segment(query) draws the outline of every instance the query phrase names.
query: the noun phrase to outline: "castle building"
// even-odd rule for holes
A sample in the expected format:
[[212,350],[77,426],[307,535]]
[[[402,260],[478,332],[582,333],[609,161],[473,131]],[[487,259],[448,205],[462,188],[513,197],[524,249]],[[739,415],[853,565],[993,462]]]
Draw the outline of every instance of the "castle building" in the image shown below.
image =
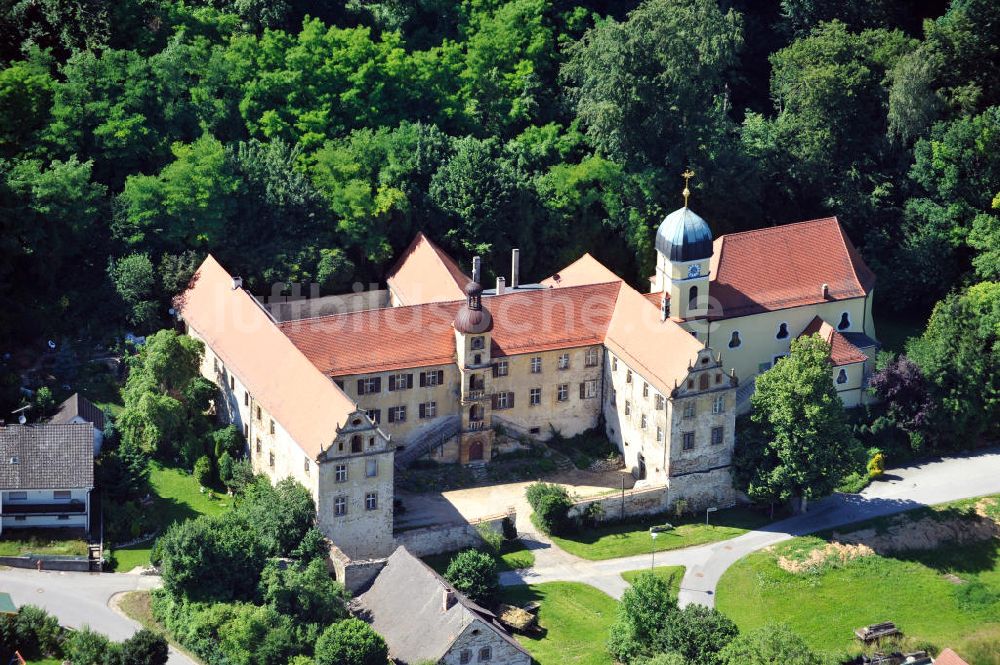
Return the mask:
[[486,464],[496,453],[497,431],[546,439],[556,432],[569,437],[601,424],[641,486],[666,487],[669,503],[682,499],[693,508],[734,502],[730,473],[736,412],[746,407],[755,376],[788,352],[791,337],[818,332],[832,343],[833,380],[846,404],[860,403],[874,343],[870,300],[873,278],[834,218],[724,236],[714,241],[707,223],[686,206],[666,217],[656,236],[657,263],[649,294],[638,292],[588,254],[540,283],[521,284],[516,249],[509,284],[501,276],[494,289],[483,289],[479,259],[474,259],[470,277],[424,234],[418,234],[388,275],[388,297],[354,300],[378,305],[333,314],[279,322],[210,256],[176,305],[187,332],[207,345],[202,372],[223,390],[219,415],[243,429],[254,468],[276,480],[291,476],[310,489],[318,505],[319,526],[344,556],[354,559],[386,557],[393,551],[393,472],[420,458],[465,464]]

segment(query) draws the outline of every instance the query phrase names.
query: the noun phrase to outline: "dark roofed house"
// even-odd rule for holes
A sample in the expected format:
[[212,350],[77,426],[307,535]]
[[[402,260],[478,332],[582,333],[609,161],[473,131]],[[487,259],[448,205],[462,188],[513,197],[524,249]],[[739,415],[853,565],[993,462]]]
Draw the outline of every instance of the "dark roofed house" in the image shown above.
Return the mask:
[[359,617],[367,621],[386,641],[392,661],[402,665],[412,665],[427,661],[447,665],[491,663],[506,665],[530,665],[531,657],[498,622],[495,614],[476,604],[455,589],[439,575],[403,547],[398,547],[390,557],[370,588],[353,601],[352,606]]
[[93,445],[93,426],[89,423],[47,424],[0,426],[0,532],[10,528],[31,528],[54,527],[88,529],[90,510],[90,493],[94,486]]
[[78,393],[74,394],[61,403],[56,413],[48,421],[53,424],[88,423],[93,426],[94,456],[98,455],[103,442],[104,420],[104,415],[100,408]]

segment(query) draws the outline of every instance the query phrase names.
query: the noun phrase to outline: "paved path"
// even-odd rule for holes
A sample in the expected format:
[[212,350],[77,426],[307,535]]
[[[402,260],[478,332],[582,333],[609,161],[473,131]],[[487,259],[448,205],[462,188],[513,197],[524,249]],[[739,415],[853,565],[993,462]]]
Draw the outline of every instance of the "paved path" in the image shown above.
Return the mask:
[[[752,531],[733,539],[695,547],[656,553],[655,565],[682,565],[686,567],[679,598],[681,604],[697,603],[713,607],[715,587],[726,569],[747,554],[790,538],[875,517],[898,513],[927,505],[1000,492],[1000,448],[983,452],[926,461],[906,467],[889,470],[885,480],[873,484],[860,495],[833,495],[811,505],[807,514],[776,522],[760,530]],[[553,581],[577,581],[590,584],[619,599],[628,585],[621,577],[622,572],[650,566],[650,554],[600,561],[590,561],[578,558],[553,545],[547,537],[534,531],[529,522],[528,531],[522,536],[528,548],[534,550],[536,565],[528,570],[501,573],[501,583],[505,585],[530,584]]]
[[[77,628],[87,625],[117,641],[127,639],[140,628],[138,624],[110,607],[108,602],[116,594],[130,591],[151,589],[159,585],[159,578],[129,574],[107,574],[64,572],[10,568],[0,570],[0,590],[10,593],[13,600],[18,606],[32,604],[43,608],[58,618],[61,625]],[[194,665],[193,661],[171,648],[169,665]]]

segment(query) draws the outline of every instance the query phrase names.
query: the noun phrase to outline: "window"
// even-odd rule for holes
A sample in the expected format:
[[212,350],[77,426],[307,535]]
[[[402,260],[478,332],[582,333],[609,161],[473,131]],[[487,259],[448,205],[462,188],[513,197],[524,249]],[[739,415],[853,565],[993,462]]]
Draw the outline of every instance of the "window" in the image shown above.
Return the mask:
[[713,414],[719,414],[724,413],[725,409],[725,395],[716,395],[713,401]]
[[366,460],[366,477],[377,477],[378,473],[378,462],[377,458],[370,458]]
[[71,500],[71,491],[67,490],[54,490],[53,493],[53,500]]
[[707,374],[702,374],[699,379],[699,390],[706,390],[709,388],[710,380],[710,376]]
[[269,467],[274,468],[275,464],[275,456],[273,451],[269,453]]
[[557,400],[561,402],[568,401],[568,396],[569,388],[568,384],[560,384],[557,388]]
[[472,654],[471,650],[465,649],[460,652],[460,665],[466,665],[471,662]]
[[334,382],[337,387],[343,391],[345,386],[345,384],[343,380],[339,379],[334,379]]
[[658,442],[662,442],[663,440],[663,431],[661,427],[657,425],[656,432],[656,441]]
[[363,452],[362,439],[361,435],[353,435],[351,438],[351,453],[359,453]]
[[244,439],[248,439],[249,437],[249,424],[244,424],[243,429]]
[[631,408],[630,401],[626,400],[625,403],[624,408],[624,412],[626,416],[630,415],[631,411]]
[[647,382],[644,382],[643,385],[643,392],[642,390],[643,397],[648,397],[649,393],[649,386]]
[[270,434],[274,435],[276,431],[275,422],[272,418],[270,421]]
[[388,390],[393,391],[411,389],[413,386],[413,377],[412,373],[400,373],[396,374],[390,375],[388,379]]
[[368,442],[368,447],[370,448],[374,448],[375,446],[375,437],[369,437]]
[[689,290],[689,296],[688,309],[696,309],[698,297],[698,286],[691,286]]
[[694,418],[696,414],[696,403],[693,401],[689,401],[684,404],[683,413],[683,417],[686,419]]
[[610,403],[612,406],[616,404],[616,400],[617,392],[613,387],[610,390]]
[[850,328],[851,324],[850,317],[848,312],[843,312],[840,321],[838,325],[838,330],[845,330]]
[[69,520],[69,515],[64,515],[66,514],[62,515],[58,515],[57,517],[57,520]]
[[647,418],[646,414],[642,413],[640,419],[640,428],[644,430],[647,426]]
[[436,417],[436,402],[430,401],[419,405],[418,410],[418,416],[422,419]]
[[260,406],[256,406],[256,416],[257,420],[261,420],[262,418],[262,414]]
[[840,369],[836,381],[837,384],[842,384],[846,383],[848,379],[846,369]]
[[540,427],[532,427],[530,428],[529,429],[529,434],[532,435],[539,435],[540,433]]
[[654,399],[655,409],[658,410],[662,410],[664,407],[664,399],[662,395],[656,394]]
[[585,399],[595,398],[597,395],[597,380],[590,380],[581,382],[579,386],[580,398]]
[[541,404],[541,388],[531,388],[529,394],[529,402],[531,406],[535,406]]
[[759,364],[758,369],[758,373],[762,373],[768,371],[771,367],[771,363],[769,362],[764,362]]
[[249,406],[249,395],[248,391],[244,391],[244,402],[245,406]]
[[258,437],[255,441],[255,450],[258,455],[262,452],[262,446],[260,438]]
[[348,466],[345,464],[338,464],[335,468],[335,481],[339,483],[347,482],[348,477]]
[[304,460],[303,466],[304,472],[307,476],[310,472],[310,461],[308,457],[305,457]]
[[399,422],[406,422],[406,408],[405,404],[400,406],[391,407],[388,412],[388,420],[390,423]]
[[340,496],[342,497],[336,497],[334,503],[334,512],[335,516],[343,516],[347,514],[347,501],[346,497]]
[[230,388],[231,390],[235,390],[235,378],[232,376],[230,376]]
[[381,377],[369,377],[371,378],[358,379],[357,384],[357,391],[359,395],[374,394],[381,392]]
[[682,444],[683,450],[692,450],[694,447],[694,432],[684,432]]
[[632,372],[629,368],[626,371],[626,383],[631,383],[632,381]]
[[618,367],[618,361],[617,357],[612,357],[612,371],[617,371]]
[[724,427],[714,427],[711,431],[711,445],[719,445],[723,443]]
[[443,370],[431,370],[431,371],[420,372],[420,380],[419,385],[422,387],[431,387],[443,384],[444,373]]
[[485,348],[485,336],[476,336],[471,338],[471,350],[481,350]]
[[482,647],[479,652],[479,659],[478,657],[479,662],[485,662],[491,660],[491,648],[487,646],[488,647]]
[[728,344],[729,348],[734,349],[740,347],[742,343],[741,340],[739,331],[732,331],[731,338]]
[[16,515],[14,518],[15,521],[22,522],[26,521],[26,516],[22,515]]
[[776,335],[776,339],[785,339],[789,337],[788,325],[785,321],[779,324]]
[[498,392],[493,397],[493,409],[508,409],[513,407],[514,403],[514,394],[508,391],[506,392]]
[[478,353],[474,355],[473,362],[474,365],[478,366],[482,364],[482,355]]
[[12,501],[22,501],[27,500],[27,492],[23,491],[13,491],[9,492],[7,498]]
[[541,373],[541,357],[532,357],[530,362],[531,364],[531,373]]
[[593,367],[597,366],[598,362],[598,350],[595,346],[587,349],[585,359],[585,367]]
[[379,424],[381,420],[381,409],[370,409],[365,412],[367,416],[374,424]]
[[367,492],[365,498],[365,509],[369,511],[376,510],[378,507],[378,497],[376,492]]
[[506,360],[499,360],[494,366],[494,376],[508,376],[509,372],[509,362]]
[[570,357],[568,353],[562,353],[558,358],[558,370],[564,370],[569,369],[570,365]]

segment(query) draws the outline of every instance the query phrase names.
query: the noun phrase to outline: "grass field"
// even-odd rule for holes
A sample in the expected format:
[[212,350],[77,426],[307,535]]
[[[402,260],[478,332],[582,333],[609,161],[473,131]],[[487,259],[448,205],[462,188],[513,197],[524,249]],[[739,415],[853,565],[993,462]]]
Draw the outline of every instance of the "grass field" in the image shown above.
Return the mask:
[[[151,462],[150,484],[154,499],[153,505],[149,508],[161,532],[174,522],[190,519],[206,514],[219,514],[231,506],[231,498],[224,495],[217,495],[212,499],[207,492],[203,494],[193,475],[183,470],[167,467]],[[148,564],[153,542],[147,542],[131,547],[113,550],[119,572],[127,572],[138,566]]]
[[[524,547],[523,543],[518,539],[508,541],[504,541],[501,547],[500,557],[497,562],[498,572],[508,571],[531,567],[534,563],[534,556],[532,552]],[[441,575],[444,575],[448,565],[457,552],[449,552],[441,554],[433,555],[423,558],[424,562]]]
[[608,632],[616,617],[617,602],[609,596],[589,585],[569,582],[553,582],[529,586],[508,587],[504,589],[504,602],[519,606],[532,601],[540,601],[539,622],[545,634],[535,637],[519,635],[515,638],[526,648],[539,665],[611,665],[612,660],[606,649]]
[[[704,514],[677,519],[661,515],[648,520],[605,525],[583,530],[579,533],[563,537],[553,537],[553,541],[560,547],[571,554],[590,560],[602,560],[652,552],[654,543],[657,552],[682,548],[729,539],[766,524],[769,520],[766,514],[743,508],[734,508],[711,513],[709,526],[704,524]],[[651,526],[663,523],[667,520],[675,526],[673,530],[661,533],[653,542],[649,532]]]
[[[658,566],[653,569],[654,574],[668,583],[671,591],[671,595],[675,598],[678,596],[681,582],[685,573],[685,566]],[[631,585],[639,575],[649,572],[649,569],[636,570],[623,572],[621,576]]]
[[16,556],[29,553],[41,554],[86,556],[88,552],[88,546],[86,540],[81,537],[79,530],[54,529],[32,529],[30,530],[14,530],[6,532],[0,539],[0,556]]
[[[786,622],[816,650],[832,655],[859,651],[853,638],[854,628],[882,621],[894,621],[912,646],[952,647],[973,665],[1000,665],[1000,543],[998,539],[955,545],[883,556],[872,554],[842,561],[829,561],[807,572],[790,573],[778,565],[778,556],[802,557],[806,553],[828,543],[823,537],[798,538],[744,558],[725,573],[717,589],[716,606],[746,631],[769,621]],[[911,523],[928,516],[935,520],[960,518],[970,501],[910,513]],[[891,521],[885,518],[853,528],[869,528],[874,535],[884,533]]]

